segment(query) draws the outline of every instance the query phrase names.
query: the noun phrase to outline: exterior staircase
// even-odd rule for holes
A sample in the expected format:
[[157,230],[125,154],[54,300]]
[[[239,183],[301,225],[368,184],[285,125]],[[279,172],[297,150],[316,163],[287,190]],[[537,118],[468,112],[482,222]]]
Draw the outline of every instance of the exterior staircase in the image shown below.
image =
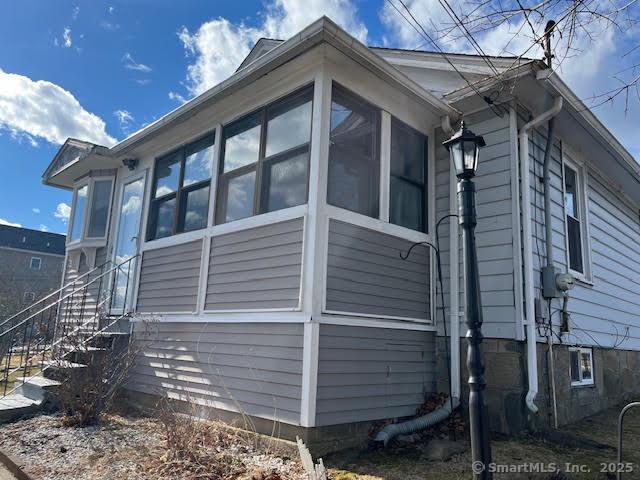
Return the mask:
[[[115,309],[113,305],[125,305],[130,297],[129,276],[133,274],[132,261],[137,257],[133,257],[114,267],[108,262],[90,271],[18,313],[0,323],[0,422],[6,422],[41,411],[55,411],[59,406],[59,392],[62,382],[74,375],[81,375],[96,358],[126,347],[130,337],[130,313],[123,307]],[[117,281],[123,274],[127,275],[126,282]],[[86,310],[85,305],[91,305],[91,310]],[[126,283],[126,289],[122,290],[122,283]]]

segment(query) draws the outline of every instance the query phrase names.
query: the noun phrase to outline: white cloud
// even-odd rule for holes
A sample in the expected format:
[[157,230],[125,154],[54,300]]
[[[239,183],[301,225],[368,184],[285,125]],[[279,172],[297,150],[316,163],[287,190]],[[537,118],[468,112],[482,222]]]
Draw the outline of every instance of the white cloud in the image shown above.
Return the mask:
[[134,121],[134,117],[129,111],[120,109],[113,112],[114,116],[118,119],[122,132],[128,135],[131,130],[132,125]]
[[15,227],[21,227],[23,226],[19,223],[14,223],[9,221],[2,218],[0,218],[0,225],[3,225]]
[[139,71],[144,73],[148,73],[152,71],[152,68],[142,63],[137,63],[133,58],[130,53],[126,52],[122,59],[125,68],[131,70]]
[[357,9],[351,0],[308,0],[304,2],[297,0],[269,0],[266,6],[266,14],[261,25],[255,27],[242,23],[235,24],[222,17],[205,22],[196,31],[191,32],[184,26],[178,34],[188,56],[194,57],[195,61],[187,68],[187,84],[189,92],[194,95],[199,94],[224,80],[234,72],[259,38],[264,37],[286,39],[323,15],[327,15],[363,42],[367,39],[367,27],[357,18]]
[[41,210],[38,208],[34,207],[33,209],[32,207],[32,212],[37,214],[41,213]]
[[168,95],[169,99],[170,99],[179,103],[183,104],[187,101],[181,94],[171,91]]
[[67,27],[64,28],[63,35],[63,46],[66,48],[70,48],[72,45],[71,32],[71,28],[67,26]]
[[63,202],[62,202],[57,205],[56,210],[53,214],[56,218],[58,218],[64,222],[65,223],[67,223],[70,217],[71,209],[71,207],[67,204]]
[[109,6],[108,9],[108,13],[110,14],[114,14],[115,10],[116,9],[112,6]]
[[74,21],[77,20],[78,17],[80,12],[80,8],[79,6],[75,6],[72,11],[72,18]]
[[106,132],[105,123],[100,117],[85,110],[76,98],[69,92],[56,84],[43,80],[35,81],[26,76],[4,72],[0,68],[0,126],[12,132],[22,133],[31,137],[41,137],[54,144],[62,144],[68,137],[72,137],[108,146],[112,145],[117,141]]
[[45,232],[49,232],[49,227],[43,224],[40,224],[40,228],[39,226],[40,231]]

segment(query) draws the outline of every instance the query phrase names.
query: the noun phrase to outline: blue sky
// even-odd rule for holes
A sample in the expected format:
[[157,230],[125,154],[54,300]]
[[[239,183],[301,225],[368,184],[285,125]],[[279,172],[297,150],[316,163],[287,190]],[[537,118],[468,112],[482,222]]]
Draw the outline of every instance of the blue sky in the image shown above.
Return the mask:
[[[22,0],[6,4],[0,17],[0,161],[4,167],[0,183],[4,199],[0,204],[0,222],[65,233],[70,192],[41,185],[41,175],[66,136],[75,136],[105,144],[119,140],[228,76],[237,66],[257,39],[266,36],[285,38],[295,33],[322,14],[327,14],[360,39],[370,44],[414,48],[424,42],[383,0],[331,0],[197,1],[139,0],[123,2]],[[616,85],[610,74],[634,63],[633,56],[621,57],[637,38],[634,32],[615,32],[583,42],[584,50],[563,64],[561,73],[582,98],[603,92]],[[622,100],[598,108],[596,112],[636,157],[640,159],[640,142],[633,122],[640,120],[638,101],[634,96],[627,114]],[[479,40],[490,53],[520,53],[531,40],[525,37],[508,42],[514,30],[508,29],[485,34]],[[427,28],[441,21],[443,13],[436,0],[413,0],[405,2]],[[468,51],[469,46],[443,38],[442,47],[448,50]]]

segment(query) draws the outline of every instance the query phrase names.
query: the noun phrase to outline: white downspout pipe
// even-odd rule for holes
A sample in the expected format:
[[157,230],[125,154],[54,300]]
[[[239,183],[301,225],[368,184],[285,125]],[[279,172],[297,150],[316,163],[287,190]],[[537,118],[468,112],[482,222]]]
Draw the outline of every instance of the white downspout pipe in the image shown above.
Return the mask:
[[528,385],[528,392],[526,396],[526,404],[531,413],[538,413],[538,407],[533,403],[538,393],[538,382],[537,353],[536,349],[537,339],[535,324],[535,309],[534,305],[535,293],[535,287],[533,273],[532,227],[531,212],[531,196],[530,189],[531,185],[529,151],[529,131],[541,124],[556,116],[563,107],[563,98],[557,96],[552,107],[525,124],[519,131],[519,153],[521,168],[521,188],[523,219],[523,242],[525,277],[526,326]]
[[[459,251],[458,246],[459,228],[458,223],[454,217],[451,216],[449,224],[449,239],[450,243],[449,247],[450,281],[450,307],[449,311],[450,327],[451,387],[451,393],[454,401],[459,401],[461,395],[460,346],[459,270]],[[457,215],[458,211],[457,200],[457,185],[455,173],[452,172],[450,176],[449,205],[451,215]],[[441,124],[443,132],[450,137],[455,132],[451,125],[450,116],[442,116]],[[453,167],[450,164],[450,172]]]

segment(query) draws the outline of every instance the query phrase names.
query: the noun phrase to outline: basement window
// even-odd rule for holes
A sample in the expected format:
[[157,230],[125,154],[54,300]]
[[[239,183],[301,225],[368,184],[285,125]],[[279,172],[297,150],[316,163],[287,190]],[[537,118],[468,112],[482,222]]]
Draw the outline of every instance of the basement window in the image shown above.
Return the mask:
[[573,347],[569,349],[570,359],[570,371],[571,385],[575,386],[594,385],[594,380],[592,349],[583,347]]
[[35,294],[34,292],[26,291],[23,295],[23,303],[30,303],[35,301]]

